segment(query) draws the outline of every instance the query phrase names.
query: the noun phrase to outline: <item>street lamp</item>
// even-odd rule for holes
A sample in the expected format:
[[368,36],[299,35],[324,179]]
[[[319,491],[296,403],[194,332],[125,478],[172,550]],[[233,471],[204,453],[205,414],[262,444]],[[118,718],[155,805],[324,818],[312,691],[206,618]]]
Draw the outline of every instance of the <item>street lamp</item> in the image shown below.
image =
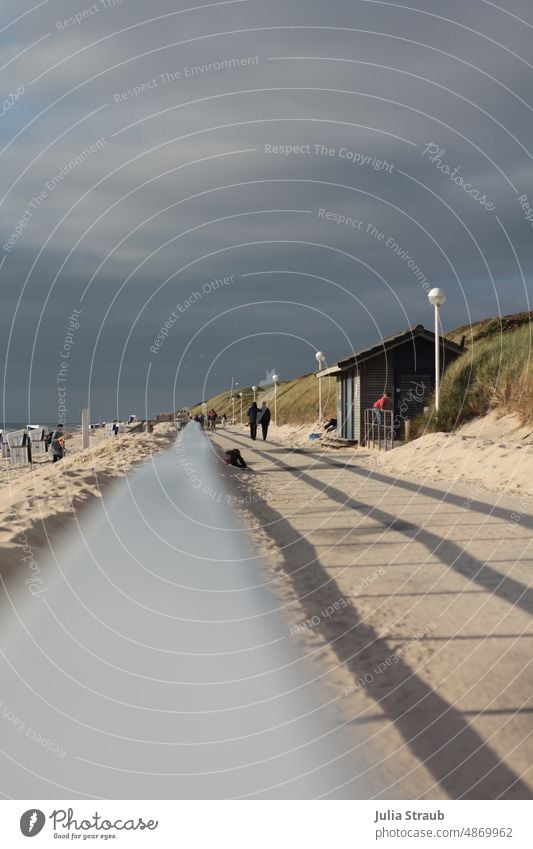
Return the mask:
[[232,394],[231,398],[232,408],[232,424],[234,427],[235,423],[235,398]]
[[274,394],[274,423],[277,427],[277,385],[279,378],[279,374],[273,374],[272,377],[274,384],[275,389]]
[[[317,369],[319,372],[323,364],[325,365],[325,354],[321,351],[317,351],[315,355],[317,362]],[[319,422],[322,423],[322,399],[321,380],[322,379],[318,378],[319,390]]]
[[256,394],[257,388],[254,384],[254,386],[252,386],[253,396],[253,400],[255,403],[256,399]]
[[240,419],[241,427],[243,424],[243,394],[244,393],[240,392],[238,394],[240,398]]
[[439,411],[440,389],[440,359],[439,308],[445,303],[447,296],[440,288],[434,288],[429,291],[428,296],[430,303],[434,306],[435,314],[435,410],[437,416]]

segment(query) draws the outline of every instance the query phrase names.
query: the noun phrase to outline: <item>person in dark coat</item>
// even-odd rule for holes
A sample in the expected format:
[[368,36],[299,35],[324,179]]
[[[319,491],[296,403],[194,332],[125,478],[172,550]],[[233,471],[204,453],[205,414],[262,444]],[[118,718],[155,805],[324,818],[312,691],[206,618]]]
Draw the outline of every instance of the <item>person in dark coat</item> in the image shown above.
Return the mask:
[[257,403],[254,401],[249,409],[247,414],[249,422],[251,440],[256,440],[257,430],[257,422],[258,410]]
[[64,458],[66,452],[63,428],[62,423],[59,423],[57,427],[53,433],[50,446],[52,454],[52,462],[54,463]]
[[261,408],[258,412],[258,420],[261,426],[262,432],[262,436],[264,442],[267,437],[268,430],[271,418],[271,414],[266,402],[264,401]]
[[239,450],[240,449],[228,449],[225,453],[225,460],[226,464],[227,464],[241,468],[247,468],[247,465]]

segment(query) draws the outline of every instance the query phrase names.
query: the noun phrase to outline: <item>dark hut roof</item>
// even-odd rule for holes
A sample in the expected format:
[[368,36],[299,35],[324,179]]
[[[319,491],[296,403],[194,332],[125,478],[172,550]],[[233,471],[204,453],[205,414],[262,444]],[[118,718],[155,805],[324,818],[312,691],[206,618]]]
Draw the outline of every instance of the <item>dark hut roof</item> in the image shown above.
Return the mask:
[[[420,324],[406,330],[401,333],[390,336],[369,347],[362,349],[349,357],[339,361],[332,366],[317,372],[317,377],[335,374],[358,365],[372,358],[418,337],[424,338],[434,344],[435,334]],[[455,354],[460,354],[464,351],[459,345],[441,336],[441,342],[445,349]]]

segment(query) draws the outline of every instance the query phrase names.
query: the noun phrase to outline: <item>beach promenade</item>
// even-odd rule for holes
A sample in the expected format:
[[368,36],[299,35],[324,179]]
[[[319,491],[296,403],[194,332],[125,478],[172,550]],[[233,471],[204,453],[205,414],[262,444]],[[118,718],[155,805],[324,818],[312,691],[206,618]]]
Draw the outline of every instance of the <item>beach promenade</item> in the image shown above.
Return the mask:
[[531,694],[533,520],[517,497],[499,495],[463,484],[447,484],[383,471],[368,451],[325,452],[296,449],[275,440],[252,442],[241,428],[228,429],[211,439],[215,451],[238,446],[250,467],[246,471],[231,469],[241,501],[241,518],[268,563],[267,581],[285,615],[287,632],[313,664],[316,677],[336,709],[339,723],[365,737],[375,759],[366,777],[379,776],[380,798],[531,798],[533,791],[531,728],[533,705]]

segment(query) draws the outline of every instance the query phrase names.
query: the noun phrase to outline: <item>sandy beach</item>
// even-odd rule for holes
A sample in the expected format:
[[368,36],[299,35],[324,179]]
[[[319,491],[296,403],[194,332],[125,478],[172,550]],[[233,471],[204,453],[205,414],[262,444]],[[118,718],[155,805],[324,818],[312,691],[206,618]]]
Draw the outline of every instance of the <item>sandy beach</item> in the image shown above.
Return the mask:
[[67,440],[67,456],[54,465],[49,454],[38,456],[32,466],[11,466],[5,460],[0,479],[0,542],[2,549],[0,556],[0,571],[5,575],[14,561],[14,548],[18,546],[17,537],[24,533],[31,537],[32,550],[47,549],[48,539],[61,533],[68,522],[73,520],[82,507],[101,495],[102,490],[113,481],[127,474],[136,464],[167,447],[175,437],[175,426],[166,423],[156,425],[152,434],[136,432],[107,437],[101,432],[95,431],[90,448],[81,450],[81,434]]
[[[237,494],[234,505],[265,566],[265,583],[273,593],[295,650],[311,664],[313,675],[339,726],[350,736],[365,780],[377,798],[530,798],[533,788],[530,752],[526,744],[532,707],[528,670],[533,633],[530,623],[533,524],[529,485],[533,471],[533,443],[530,432],[511,417],[490,416],[453,434],[431,434],[386,453],[359,448],[323,449],[307,435],[318,430],[308,425],[271,427],[268,441],[252,443],[242,427],[223,429],[210,439],[216,454],[238,445],[250,466],[242,472],[220,465],[222,475]],[[168,447],[175,437],[174,425],[158,424],[152,434],[96,435],[89,449],[81,450],[81,436],[69,438],[69,453],[62,463],[52,464],[47,454],[30,467],[4,468],[0,498],[2,571],[7,577],[22,538],[34,553],[51,548],[84,507],[100,497],[105,488],[144,460]]]
[[385,455],[359,449],[322,451],[307,447],[303,429],[272,428],[268,442],[252,442],[241,428],[220,432],[212,439],[217,451],[238,445],[250,467],[245,471],[230,469],[241,496],[240,516],[268,564],[267,579],[285,615],[288,631],[299,643],[342,722],[359,734],[364,728],[368,742],[360,751],[362,762],[370,762],[369,775],[384,771],[390,777],[382,798],[531,798],[533,786],[529,738],[532,706],[529,669],[533,636],[530,617],[533,606],[531,580],[533,525],[526,488],[531,479],[533,450],[529,437],[510,421],[477,422],[475,433],[429,435]]

